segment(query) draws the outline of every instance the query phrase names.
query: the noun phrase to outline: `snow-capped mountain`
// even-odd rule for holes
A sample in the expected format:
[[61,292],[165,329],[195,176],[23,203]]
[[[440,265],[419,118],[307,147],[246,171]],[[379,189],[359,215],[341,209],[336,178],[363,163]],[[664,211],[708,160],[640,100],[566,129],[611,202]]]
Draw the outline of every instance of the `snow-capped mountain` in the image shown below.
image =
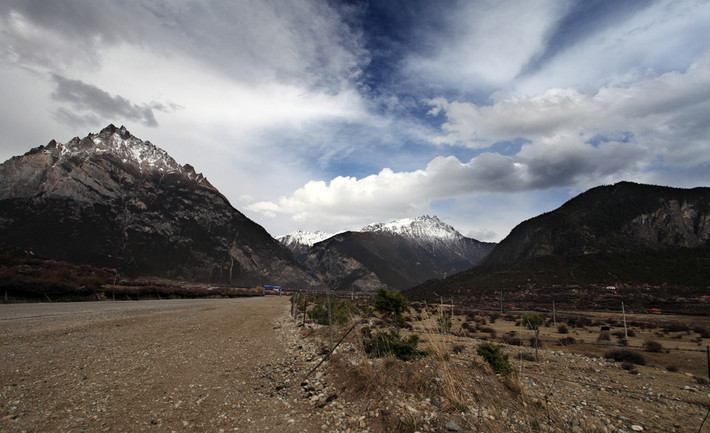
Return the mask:
[[333,234],[317,231],[313,232],[302,230],[298,230],[289,234],[275,238],[293,252],[296,257],[302,262],[305,258],[309,249],[315,244],[331,237]]
[[384,223],[369,224],[359,232],[348,232],[337,234],[315,244],[307,250],[303,262],[324,280],[329,287],[336,290],[374,291],[379,287],[388,287],[394,289],[404,289],[432,278],[441,278],[473,266],[489,253],[495,244],[481,242],[464,236],[435,216],[422,216],[415,218],[407,218]]
[[436,216],[431,217],[426,215],[415,218],[404,218],[385,223],[377,223],[366,226],[360,231],[367,232],[378,232],[410,237],[415,239],[424,240],[446,240],[450,241],[457,240],[464,237],[451,226],[443,222]]
[[44,256],[76,263],[117,269],[120,273],[131,276],[150,276],[191,281],[214,282],[248,286],[269,283],[303,287],[323,286],[285,247],[276,241],[260,226],[232,207],[227,199],[189,165],[181,166],[163,150],[130,134],[126,128],[109,125],[97,134],[92,133],[83,138],[76,137],[64,144],[53,141],[0,164],[0,242],[30,250]]
[[282,243],[287,246],[294,245],[304,245],[309,247],[334,235],[333,234],[317,231],[314,232],[302,230],[298,230],[292,233],[276,238]]

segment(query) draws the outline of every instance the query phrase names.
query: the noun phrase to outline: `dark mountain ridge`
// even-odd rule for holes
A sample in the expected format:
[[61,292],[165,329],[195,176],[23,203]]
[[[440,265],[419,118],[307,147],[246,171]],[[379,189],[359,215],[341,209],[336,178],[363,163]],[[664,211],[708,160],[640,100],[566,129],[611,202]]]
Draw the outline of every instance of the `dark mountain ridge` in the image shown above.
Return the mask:
[[559,208],[526,221],[516,226],[506,238],[499,243],[484,260],[484,264],[515,262],[524,258],[558,255],[564,256],[608,252],[655,251],[682,248],[695,248],[707,245],[710,240],[710,188],[701,187],[686,189],[621,182],[614,185],[593,188],[568,201]]
[[163,150],[130,134],[126,128],[109,125],[99,133],[74,138],[65,144],[54,141],[0,164],[0,242],[21,247],[55,259],[113,268],[129,276],[146,276],[237,285],[280,284],[304,287],[320,287],[321,283],[297,261],[291,252],[276,241],[260,226],[232,207],[224,196],[189,165],[181,166]]
[[580,287],[594,285],[663,286],[710,288],[710,188],[701,187],[690,189],[674,188],[622,182],[614,185],[594,188],[570,200],[559,208],[521,223],[476,266],[442,280],[430,280],[408,291],[411,296],[419,298],[428,297],[433,290],[443,295],[471,296],[502,289],[519,290],[573,286]]

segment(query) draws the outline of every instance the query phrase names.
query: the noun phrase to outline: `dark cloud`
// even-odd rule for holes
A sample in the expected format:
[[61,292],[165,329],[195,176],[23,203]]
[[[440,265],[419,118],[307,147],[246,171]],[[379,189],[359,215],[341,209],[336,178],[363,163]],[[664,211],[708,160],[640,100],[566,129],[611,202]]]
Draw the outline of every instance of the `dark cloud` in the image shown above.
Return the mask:
[[53,73],[53,79],[56,84],[56,88],[52,95],[55,100],[71,104],[73,111],[61,106],[55,113],[59,119],[72,124],[88,125],[121,119],[134,120],[140,122],[149,127],[154,127],[158,126],[153,110],[166,110],[162,104],[148,104],[138,105],[119,95],[113,96],[104,90],[80,80],[69,79]]

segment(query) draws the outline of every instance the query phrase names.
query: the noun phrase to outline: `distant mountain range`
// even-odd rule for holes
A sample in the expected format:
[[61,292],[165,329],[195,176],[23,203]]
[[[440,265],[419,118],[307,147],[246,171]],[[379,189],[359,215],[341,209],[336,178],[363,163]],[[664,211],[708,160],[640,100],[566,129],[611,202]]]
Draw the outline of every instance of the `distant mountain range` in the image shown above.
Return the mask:
[[316,242],[316,240],[325,237],[324,233],[312,234],[301,231],[278,239],[287,246],[313,271],[320,276],[329,287],[335,290],[374,291],[379,287],[401,290],[420,283],[431,278],[441,278],[471,267],[488,254],[495,244],[482,242],[463,236],[452,227],[435,217],[421,216],[365,226],[360,232],[344,232]]
[[245,286],[277,284],[303,288],[320,288],[323,284],[296,259],[290,251],[274,239],[260,226],[232,207],[227,199],[189,165],[181,166],[163,150],[130,134],[127,128],[110,125],[99,133],[75,138],[64,144],[53,140],[20,156],[14,157],[0,165],[0,242],[24,248],[44,256],[75,263],[113,268],[129,276],[147,276],[178,280],[220,283]]
[[308,290],[373,291],[381,286],[404,291],[418,297],[433,293],[463,295],[482,288],[510,288],[570,284],[643,283],[710,287],[710,188],[681,189],[624,182],[594,188],[568,201],[558,209],[521,223],[498,245],[467,238],[436,217],[424,216],[368,225],[361,230],[335,234],[299,232],[276,239],[229,204],[225,197],[189,165],[181,165],[159,148],[130,134],[124,127],[107,126],[101,132],[61,143],[54,140],[0,164],[0,242],[49,258],[115,270],[127,276],[246,286],[273,284]]

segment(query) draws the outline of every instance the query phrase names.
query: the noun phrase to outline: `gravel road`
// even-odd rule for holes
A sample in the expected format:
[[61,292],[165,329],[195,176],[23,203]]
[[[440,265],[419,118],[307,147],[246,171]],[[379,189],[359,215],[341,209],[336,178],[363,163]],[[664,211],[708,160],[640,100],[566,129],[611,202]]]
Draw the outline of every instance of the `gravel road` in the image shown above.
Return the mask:
[[107,431],[204,432],[241,431],[312,432],[321,430],[321,423],[312,416],[314,405],[304,396],[300,381],[318,360],[314,349],[306,347],[293,324],[288,319],[289,306],[288,298],[267,298],[30,304],[0,305],[0,431],[10,432],[85,431]]

